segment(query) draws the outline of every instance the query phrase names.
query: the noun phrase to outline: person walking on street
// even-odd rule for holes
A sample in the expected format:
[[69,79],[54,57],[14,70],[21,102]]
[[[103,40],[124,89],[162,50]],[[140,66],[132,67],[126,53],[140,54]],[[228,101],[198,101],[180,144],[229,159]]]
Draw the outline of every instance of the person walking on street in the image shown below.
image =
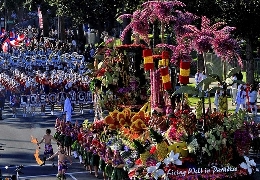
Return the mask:
[[67,163],[68,159],[70,161],[70,165],[72,164],[72,160],[71,159],[66,152],[64,148],[64,146],[60,146],[58,151],[53,154],[53,155],[46,159],[47,161],[55,157],[56,156],[58,156],[58,172],[57,177],[61,179],[65,179],[65,174],[67,169],[68,169]]
[[[56,143],[60,143],[51,135],[51,131],[50,129],[46,129],[46,133],[43,137],[40,142],[37,143],[38,147],[41,143],[43,143],[44,141],[45,145],[44,155],[43,164],[40,166],[45,165],[46,157],[47,155],[52,156],[53,154],[53,148],[51,142],[52,140],[58,142]],[[54,166],[54,162],[52,165]]]

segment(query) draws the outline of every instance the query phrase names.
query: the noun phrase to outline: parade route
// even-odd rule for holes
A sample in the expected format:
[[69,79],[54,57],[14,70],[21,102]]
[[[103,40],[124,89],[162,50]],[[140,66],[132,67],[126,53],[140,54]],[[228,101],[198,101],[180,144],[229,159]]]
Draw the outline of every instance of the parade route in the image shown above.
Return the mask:
[[[50,128],[53,135],[55,132],[54,125],[56,119],[61,113],[57,107],[54,115],[49,114],[51,113],[46,113],[46,115],[41,115],[37,112],[35,116],[22,117],[20,108],[17,118],[12,118],[11,108],[10,110],[7,105],[3,113],[3,118],[5,119],[0,121],[0,146],[2,146],[0,152],[0,168],[3,177],[9,177],[16,174],[15,170],[17,166],[22,165],[25,167],[21,169],[22,174],[20,174],[19,179],[26,180],[45,180],[56,179],[57,169],[57,159],[54,159],[55,167],[52,166],[52,161],[47,161],[45,166],[39,166],[36,162],[34,155],[35,149],[37,148],[36,145],[31,142],[31,136],[36,138],[41,139],[45,132],[46,128]],[[73,162],[71,166],[70,164],[66,176],[68,180],[82,180],[87,179],[91,180],[96,178],[85,170],[83,165],[79,163],[79,160],[71,157]],[[73,121],[77,121],[81,124],[86,118],[93,122],[93,114],[88,113],[88,109],[86,109],[86,113],[82,114],[75,109],[75,112],[72,116]],[[44,147],[41,145],[40,154],[43,155],[43,151]],[[54,151],[57,151],[57,146],[54,142]]]

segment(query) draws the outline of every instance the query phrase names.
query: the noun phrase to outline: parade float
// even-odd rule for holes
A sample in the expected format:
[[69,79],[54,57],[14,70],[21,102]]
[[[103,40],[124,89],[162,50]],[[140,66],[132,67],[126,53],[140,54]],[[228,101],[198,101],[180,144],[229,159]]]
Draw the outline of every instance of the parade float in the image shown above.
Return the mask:
[[[179,81],[183,87],[189,83],[190,67],[191,56],[189,55],[193,49],[199,53],[204,53],[210,50],[217,55],[224,61],[228,61],[232,57],[238,58],[238,63],[242,63],[236,52],[237,45],[230,33],[234,28],[226,26],[221,22],[211,26],[209,19],[202,17],[201,31],[191,24],[196,17],[187,12],[182,12],[177,9],[186,5],[178,1],[149,1],[143,4],[143,9],[135,11],[132,15],[125,15],[121,17],[131,18],[131,22],[122,33],[130,29],[136,34],[144,39],[147,45],[136,43],[114,47],[113,39],[109,39],[101,49],[96,57],[96,70],[90,87],[94,93],[96,116],[101,115],[93,123],[91,129],[98,133],[113,132],[113,136],[109,136],[105,142],[115,150],[120,150],[121,154],[125,161],[125,168],[130,179],[239,179],[252,178],[253,174],[257,171],[256,164],[249,156],[249,152],[253,147],[254,151],[259,149],[258,125],[252,121],[245,121],[246,112],[241,111],[235,114],[229,114],[225,103],[220,104],[222,112],[212,112],[203,110],[202,102],[197,104],[196,113],[184,108],[177,110],[173,108],[172,99],[174,93],[172,65],[180,70]],[[148,31],[149,27],[155,20],[161,22],[162,28],[174,21],[173,29],[176,35],[176,45],[165,44],[163,40],[157,47],[161,49],[155,53],[149,45]],[[182,101],[188,103],[188,95],[183,92]],[[108,111],[105,115],[103,110]]]

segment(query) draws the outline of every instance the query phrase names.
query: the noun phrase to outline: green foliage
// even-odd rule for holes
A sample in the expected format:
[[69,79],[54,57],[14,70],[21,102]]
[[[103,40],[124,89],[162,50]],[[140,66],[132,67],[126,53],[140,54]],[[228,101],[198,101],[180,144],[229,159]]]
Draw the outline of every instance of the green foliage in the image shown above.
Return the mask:
[[233,0],[216,0],[217,4],[221,9],[220,14],[221,18],[225,20],[226,22],[230,22],[231,25],[237,27],[236,31],[239,36],[243,38],[244,37],[248,37],[252,39],[253,40],[257,41],[256,36],[259,36],[260,32],[259,22],[260,14],[259,10],[260,6],[260,1],[258,0],[239,0],[241,1]]
[[21,7],[23,6],[24,0],[5,0],[7,1],[2,0],[1,2],[0,0],[0,10],[3,11],[4,11],[4,2],[6,2],[6,9],[9,11],[15,11]]
[[205,91],[209,89],[209,85],[212,83],[218,81],[216,79],[211,77],[208,77],[204,79],[198,84],[198,87],[202,87],[202,90]]
[[242,127],[246,113],[245,111],[240,110],[239,112],[234,114],[230,115],[230,117],[226,117],[224,118],[224,122],[223,124],[227,130],[228,132],[232,133],[236,131],[238,129]]
[[99,29],[103,29],[106,24],[113,26],[117,16],[124,12],[131,12],[139,6],[142,1],[132,0],[131,1],[127,0],[118,1],[114,0],[45,0],[51,6],[56,7],[56,14],[62,16],[66,16],[71,17],[75,25],[83,24],[88,22],[92,28]]
[[145,152],[145,148],[144,147],[141,143],[140,141],[134,139],[133,142],[133,146],[138,153],[141,154]]
[[175,91],[172,95],[173,96],[179,94],[186,93],[190,95],[197,95],[199,93],[197,88],[196,87],[188,86],[181,86],[180,88]]
[[160,134],[162,133],[159,133],[152,128],[150,128],[150,134],[152,139],[157,143],[161,143],[164,139],[164,137]]
[[227,74],[227,78],[229,78],[233,76],[233,75],[237,73],[242,69],[239,67],[234,67],[236,68],[231,68]]

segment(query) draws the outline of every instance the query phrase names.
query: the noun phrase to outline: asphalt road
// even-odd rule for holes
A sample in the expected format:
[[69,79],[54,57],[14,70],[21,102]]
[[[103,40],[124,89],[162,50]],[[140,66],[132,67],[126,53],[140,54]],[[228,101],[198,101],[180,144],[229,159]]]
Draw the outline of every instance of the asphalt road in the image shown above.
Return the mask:
[[[56,179],[57,167],[52,167],[52,161],[47,161],[45,166],[39,166],[36,162],[34,156],[36,145],[31,142],[31,136],[41,139],[45,132],[46,128],[50,128],[52,131],[52,135],[55,132],[54,127],[56,117],[60,115],[60,111],[56,108],[56,115],[51,115],[50,112],[43,116],[38,113],[34,116],[22,117],[22,112],[20,108],[17,118],[12,118],[12,114],[10,109],[7,106],[3,112],[3,116],[4,120],[0,120],[0,145],[3,150],[0,150],[0,169],[2,173],[3,177],[10,176],[16,174],[16,166],[21,165],[25,167],[20,171],[23,172],[19,175],[19,179],[26,180],[34,179],[41,180],[45,179],[46,180]],[[73,179],[74,180],[91,180],[98,179],[93,176],[95,175],[90,175],[79,162],[78,159],[74,159],[72,156],[73,164],[69,166],[67,173],[67,179],[69,180]],[[84,114],[80,114],[76,108],[75,114],[72,115],[73,120],[78,120],[79,123],[81,123],[86,119],[93,120],[93,114],[91,114],[86,110]],[[40,154],[43,154],[43,148],[44,150],[43,143],[40,150]],[[57,150],[57,146],[54,144],[54,151]],[[53,161],[57,165],[57,158]]]

